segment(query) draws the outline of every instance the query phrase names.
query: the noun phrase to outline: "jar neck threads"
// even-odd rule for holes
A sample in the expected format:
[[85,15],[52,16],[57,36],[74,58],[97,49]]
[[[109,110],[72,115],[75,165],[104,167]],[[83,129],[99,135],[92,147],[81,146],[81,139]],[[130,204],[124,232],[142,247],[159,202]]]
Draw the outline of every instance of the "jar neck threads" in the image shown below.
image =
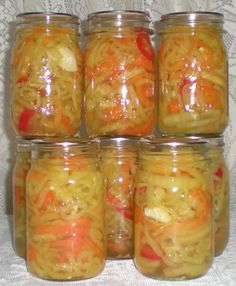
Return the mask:
[[86,34],[88,35],[94,32],[103,32],[107,31],[112,32],[114,27],[114,32],[120,31],[124,31],[128,29],[131,29],[135,31],[140,31],[140,29],[153,35],[153,31],[149,28],[151,20],[149,14],[145,12],[140,11],[124,10],[114,10],[112,11],[104,11],[100,12],[92,13],[88,15],[87,24],[87,29]]
[[72,29],[77,32],[78,31],[79,31],[80,20],[79,19],[76,15],[63,13],[54,13],[34,12],[30,12],[28,13],[22,13],[17,15],[16,20],[17,28],[24,29],[31,27],[38,27],[38,25],[41,29],[41,32],[49,32],[51,27],[57,27],[63,29],[68,32],[70,31],[65,29]]
[[191,28],[201,28],[210,29],[208,28],[216,29],[220,31],[223,31],[224,16],[220,13],[210,12],[175,12],[177,13],[172,13],[166,14],[162,16],[160,21],[156,22],[156,28],[160,34],[161,33],[166,31],[168,32],[172,30],[172,29],[176,30],[176,27],[180,28],[180,27],[188,29]]

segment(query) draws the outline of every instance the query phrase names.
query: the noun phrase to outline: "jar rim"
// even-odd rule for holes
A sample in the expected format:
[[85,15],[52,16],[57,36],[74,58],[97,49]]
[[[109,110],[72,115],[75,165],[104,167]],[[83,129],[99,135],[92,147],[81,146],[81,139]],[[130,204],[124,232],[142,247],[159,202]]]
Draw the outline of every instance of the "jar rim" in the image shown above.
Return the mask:
[[107,10],[95,12],[88,14],[88,18],[87,16],[88,21],[93,20],[91,19],[97,18],[105,20],[105,19],[110,20],[111,17],[119,19],[129,19],[128,16],[132,15],[132,17],[136,16],[136,20],[142,20],[149,23],[151,22],[149,13],[144,11],[132,10]]
[[171,32],[171,30],[169,31],[168,29],[179,27],[183,26],[183,27],[187,26],[188,28],[205,27],[213,27],[223,31],[224,33],[223,26],[222,28],[224,21],[224,15],[221,13],[216,12],[200,11],[193,11],[189,12],[185,11],[186,12],[178,12],[170,13],[163,15],[162,15],[160,20],[155,22],[154,24],[155,28],[160,34],[167,29],[167,32]]
[[216,22],[222,22],[224,17],[224,15],[223,14],[218,12],[200,11],[192,11],[190,12],[187,11],[183,12],[176,12],[165,14],[161,16],[161,21],[171,20],[174,19],[176,20],[176,18],[180,20],[187,20],[191,22],[195,22],[203,20],[206,20]]
[[19,24],[27,24],[32,22],[32,19],[34,22],[38,22],[44,20],[45,23],[48,24],[55,22],[60,23],[68,22],[72,24],[76,24],[79,25],[79,17],[76,15],[67,13],[47,12],[25,12],[16,15],[16,19]]
[[110,146],[110,145],[119,147],[132,145],[139,142],[138,141],[141,139],[139,137],[131,136],[102,136],[96,139],[95,139],[102,147],[106,147]]
[[211,135],[213,136],[203,136],[205,137],[198,136],[194,136],[186,137],[194,140],[203,141],[204,141],[209,144],[210,147],[218,147],[216,146],[220,147],[224,146],[224,139],[223,135],[218,135],[220,136]]
[[149,138],[151,139],[142,138],[140,141],[140,146],[159,146],[174,147],[199,146],[203,146],[207,145],[208,142],[202,139],[202,140],[192,137],[158,137],[156,138]]
[[102,11],[90,13],[87,17],[87,26],[85,34],[89,34],[95,29],[96,33],[98,28],[105,32],[107,28],[115,27],[120,29],[129,27],[132,28],[141,28],[149,34],[153,34],[153,30],[149,27],[151,20],[149,13],[144,11],[132,10],[108,10],[106,11]]
[[23,137],[19,136],[16,136],[16,143],[19,144],[31,145],[32,140],[31,139],[27,139]]
[[91,140],[87,138],[57,138],[51,137],[53,138],[37,139],[33,139],[32,142],[32,147],[38,146],[43,147],[71,147],[82,146],[87,147],[92,146],[96,147],[98,144],[95,140]]
[[32,140],[26,139],[22,137],[18,136],[16,136],[16,143],[17,143],[16,147],[16,151],[19,152],[29,152],[31,149],[32,144]]

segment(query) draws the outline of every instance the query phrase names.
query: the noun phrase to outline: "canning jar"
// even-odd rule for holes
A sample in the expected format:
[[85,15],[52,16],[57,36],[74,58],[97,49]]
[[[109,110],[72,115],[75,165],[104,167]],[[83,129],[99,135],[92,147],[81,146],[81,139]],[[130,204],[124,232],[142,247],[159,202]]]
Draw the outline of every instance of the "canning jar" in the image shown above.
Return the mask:
[[205,12],[180,12],[163,15],[160,22],[155,26],[160,39],[157,55],[158,77],[158,96],[159,118],[159,128],[161,133],[165,135],[178,135],[182,136],[191,135],[221,134],[226,128],[228,121],[228,74],[227,53],[222,38],[223,32],[223,15],[219,13]]
[[103,268],[106,255],[105,248],[104,182],[103,177],[98,165],[97,149],[97,143],[89,141],[85,139],[71,139],[67,141],[49,139],[47,140],[37,140],[33,141],[32,146],[31,167],[26,178],[27,186],[27,267],[30,273],[37,277],[49,280],[77,280],[90,278],[95,276],[101,272]]
[[17,137],[16,155],[16,159],[12,177],[13,195],[13,241],[14,249],[17,255],[23,258],[26,258],[26,176],[28,171],[30,167],[30,161],[31,141],[22,139],[23,138]]
[[137,136],[148,135],[153,132],[155,125],[154,76],[154,51],[149,37],[154,33],[149,27],[150,19],[148,13],[137,11],[106,11],[89,14],[88,19],[87,41],[85,54],[85,118],[87,131],[90,136],[115,135],[132,135]]
[[111,137],[100,138],[100,151],[102,171],[105,177],[106,189],[106,230],[107,252],[107,258],[129,258],[133,257],[133,210],[134,188],[134,179],[136,168],[137,146],[137,139],[129,137]]
[[138,270],[145,275],[158,279],[166,279],[181,280],[199,277],[206,273],[212,264],[213,258],[213,236],[212,197],[213,185],[208,166],[206,154],[205,142],[196,142],[196,140],[182,139],[175,138],[173,142],[171,139],[155,139],[147,141],[141,141],[139,150],[137,170],[135,184],[135,243],[134,258],[135,264]]
[[224,142],[222,137],[217,137],[213,138],[208,138],[207,140],[209,143],[210,170],[213,177],[214,193],[214,228],[215,226],[214,234],[214,238],[215,256],[221,255],[227,245],[229,238],[229,173],[226,162],[224,156]]
[[70,14],[50,13],[26,13],[17,15],[16,26],[16,36],[12,51],[11,63],[12,65],[12,96],[11,111],[13,124],[16,134],[30,138],[47,136],[62,137],[73,136],[77,134],[80,126],[81,115],[82,71],[82,55],[78,41],[78,17]]

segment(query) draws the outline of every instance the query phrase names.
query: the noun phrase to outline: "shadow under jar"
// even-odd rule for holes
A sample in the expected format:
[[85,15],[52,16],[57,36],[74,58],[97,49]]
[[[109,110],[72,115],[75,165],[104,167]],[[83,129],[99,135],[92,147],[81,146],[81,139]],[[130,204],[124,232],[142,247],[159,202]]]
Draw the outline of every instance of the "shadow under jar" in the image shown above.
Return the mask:
[[12,91],[11,108],[12,120],[15,131],[18,135],[29,138],[50,136],[59,137],[67,137],[77,135],[80,127],[82,103],[81,105],[82,81],[82,55],[78,41],[78,27],[79,21],[78,17],[70,14],[50,13],[25,13],[17,15],[16,24],[16,35],[12,50],[11,62],[12,66]]
[[213,187],[208,165],[206,154],[205,142],[200,143],[193,140],[181,139],[176,138],[172,141],[171,139],[156,139],[148,141],[144,141],[140,143],[135,184],[135,240],[134,261],[138,270],[145,275],[156,279],[175,280],[182,280],[196,278],[205,274],[211,267],[214,255],[213,248],[213,219],[212,215],[213,207],[212,197]]
[[132,258],[133,256],[134,241],[133,228],[133,222],[134,179],[136,170],[137,148],[137,138],[127,137],[102,137],[104,138],[99,138],[100,144],[101,168],[105,178],[106,186],[106,229],[107,251],[107,258],[114,259],[119,259]]
[[91,136],[114,135],[129,135],[140,136],[149,135],[153,133],[156,121],[154,95],[154,51],[149,37],[154,33],[149,27],[150,18],[148,14],[140,11],[106,11],[89,14],[88,19],[87,41],[85,53],[85,117],[87,133]]
[[84,139],[61,141],[49,139],[47,140],[40,140],[32,142],[32,154],[31,167],[28,173],[26,181],[27,185],[27,267],[29,272],[39,278],[50,280],[78,280],[90,278],[96,276],[103,270],[105,262],[105,233],[104,194],[104,183],[103,176],[98,165],[97,149],[97,144]]
[[13,242],[15,253],[22,258],[26,258],[26,179],[27,173],[30,167],[31,149],[31,140],[25,140],[19,137],[17,139],[16,156],[16,160],[14,168],[12,177],[13,193]]
[[159,130],[163,135],[177,135],[181,136],[192,135],[221,134],[227,126],[228,120],[228,66],[227,53],[222,38],[223,32],[223,15],[218,13],[204,12],[183,12],[163,15],[160,22],[156,23],[156,31],[159,36],[158,51],[156,57],[158,69],[158,86]]

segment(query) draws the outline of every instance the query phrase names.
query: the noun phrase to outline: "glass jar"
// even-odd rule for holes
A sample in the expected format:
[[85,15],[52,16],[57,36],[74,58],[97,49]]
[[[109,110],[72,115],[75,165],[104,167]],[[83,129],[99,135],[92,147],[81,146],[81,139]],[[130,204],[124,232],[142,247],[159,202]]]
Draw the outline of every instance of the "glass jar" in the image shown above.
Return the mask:
[[82,74],[82,54],[78,42],[78,17],[70,14],[50,13],[26,13],[17,15],[16,26],[16,38],[12,50],[12,97],[11,110],[13,125],[16,133],[24,137],[30,138],[47,136],[60,137],[74,136],[78,133],[81,119],[81,110],[82,106],[81,102],[82,84],[83,79]]
[[149,27],[150,19],[148,13],[137,11],[106,11],[102,12],[93,13],[88,16],[88,22],[87,41],[85,55],[85,118],[87,131],[90,136],[115,135],[125,136],[130,135],[138,136],[149,135],[154,131],[155,123],[154,80],[154,51],[150,39],[150,35],[154,33]]
[[159,126],[160,132],[164,135],[174,135],[185,136],[192,135],[221,134],[226,128],[228,121],[228,68],[227,53],[222,38],[223,32],[223,15],[218,13],[204,12],[182,12],[169,14],[161,16],[161,21],[156,25],[157,33],[159,33],[160,41],[157,55],[158,77],[158,96],[159,118]]
[[222,137],[216,137],[214,138],[208,138],[207,140],[209,144],[210,168],[210,170],[213,176],[214,192],[214,218],[215,236],[214,234],[215,241],[214,245],[215,249],[215,256],[221,255],[227,245],[229,238],[229,173],[226,162],[224,156],[224,142]]
[[133,257],[133,210],[134,188],[134,179],[136,168],[137,146],[137,139],[129,137],[104,138],[100,138],[100,151],[102,171],[105,177],[106,187],[106,229],[107,251],[107,258],[129,258]]
[[63,141],[63,140],[48,140],[35,140],[32,144],[32,156],[31,167],[27,176],[27,267],[30,273],[40,278],[51,280],[78,280],[93,277],[100,273],[103,269],[106,255],[105,246],[104,180],[98,164],[97,147],[97,143],[83,139]]
[[13,193],[13,241],[14,249],[17,255],[23,258],[26,258],[26,176],[28,171],[30,167],[30,162],[31,140],[25,140],[19,137],[18,139],[17,137],[16,158],[15,165],[13,171],[12,179]]
[[173,142],[172,139],[160,139],[140,142],[135,187],[135,244],[134,259],[136,266],[140,272],[147,276],[158,279],[168,279],[179,280],[190,279],[202,276],[207,272],[211,265],[213,260],[213,238],[212,195],[213,187],[206,157],[206,143],[193,140],[175,138]]

